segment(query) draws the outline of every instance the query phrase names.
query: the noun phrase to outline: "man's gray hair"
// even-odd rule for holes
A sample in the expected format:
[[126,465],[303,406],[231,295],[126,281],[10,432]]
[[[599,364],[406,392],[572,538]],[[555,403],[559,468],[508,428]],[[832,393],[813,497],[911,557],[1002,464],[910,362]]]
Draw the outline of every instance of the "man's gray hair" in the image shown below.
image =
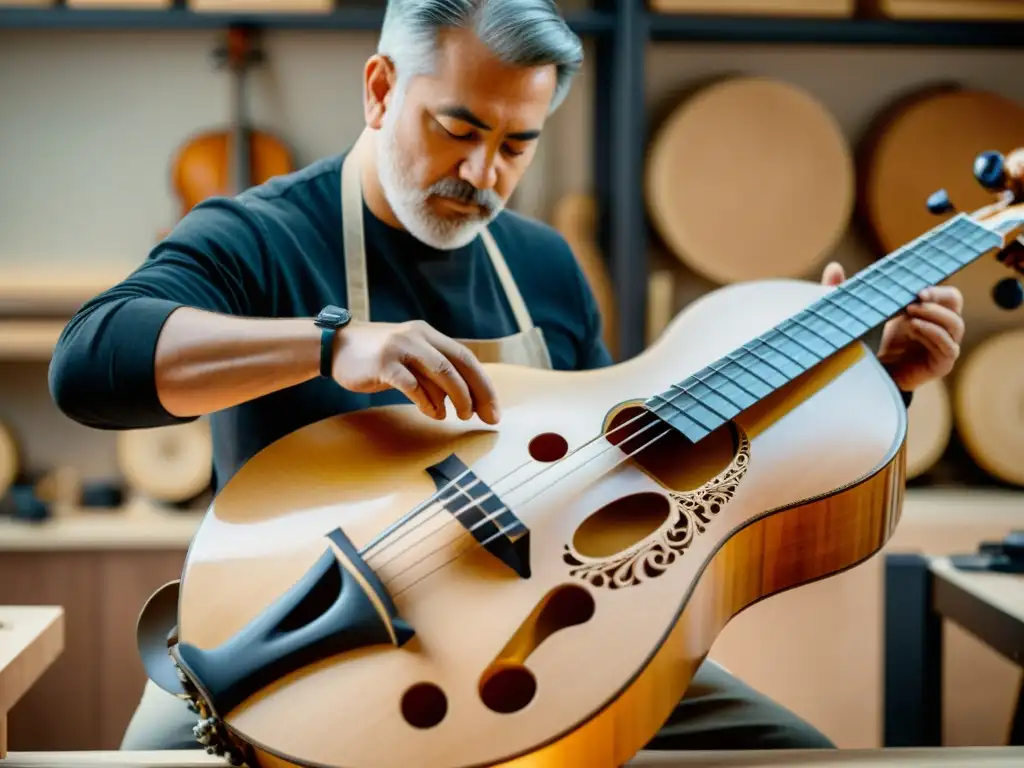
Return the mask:
[[565,22],[553,0],[389,0],[385,14],[377,53],[388,57],[395,63],[402,86],[412,75],[432,73],[436,57],[437,35],[444,28],[468,28],[503,62],[512,66],[556,66],[557,86],[549,111],[554,112],[564,100],[583,61],[583,47],[581,41]]

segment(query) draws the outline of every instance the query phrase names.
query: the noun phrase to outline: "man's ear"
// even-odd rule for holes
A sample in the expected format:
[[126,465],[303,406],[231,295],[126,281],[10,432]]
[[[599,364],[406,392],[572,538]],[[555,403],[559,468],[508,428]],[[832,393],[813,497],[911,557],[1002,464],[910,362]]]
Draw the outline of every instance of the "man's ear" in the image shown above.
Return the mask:
[[379,54],[374,54],[367,62],[364,68],[364,118],[368,127],[378,131],[382,126],[385,113],[396,82],[396,74],[394,66],[390,59]]

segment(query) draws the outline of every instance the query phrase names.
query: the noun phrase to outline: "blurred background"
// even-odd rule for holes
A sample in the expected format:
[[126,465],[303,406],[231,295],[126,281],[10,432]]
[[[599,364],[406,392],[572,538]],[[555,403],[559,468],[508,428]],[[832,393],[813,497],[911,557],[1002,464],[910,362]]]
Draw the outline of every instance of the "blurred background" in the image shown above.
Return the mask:
[[[116,749],[145,681],[135,646],[135,620],[149,594],[179,573],[189,541],[209,500],[211,450],[206,425],[120,434],[82,428],[58,413],[47,391],[47,366],[55,338],[78,305],[130,272],[185,211],[189,193],[174,181],[182,150],[202,133],[254,125],[289,148],[294,168],[346,149],[362,129],[361,68],[375,47],[380,5],[333,6],[330,0],[66,0],[0,0],[0,604],[58,604],[66,608],[66,649],[57,663],[10,715],[10,749]],[[621,0],[607,4],[559,3],[586,42],[587,63],[566,104],[554,115],[512,207],[559,227],[573,247],[603,308],[608,344],[622,360],[650,345],[672,317],[709,291],[742,280],[775,277],[817,279],[828,260],[839,260],[850,275],[943,220],[925,210],[927,195],[944,187],[959,210],[973,210],[993,199],[971,175],[977,152],[1024,147],[1024,2],[1013,0]],[[908,465],[911,488],[891,551],[968,552],[1024,523],[1024,313],[998,308],[991,291],[1009,273],[995,262],[978,262],[952,279],[965,293],[968,336],[954,374],[918,392],[910,410]],[[711,654],[734,672],[810,720],[843,747],[878,746],[882,739],[882,589],[880,557],[855,570],[756,605],[728,626]],[[947,744],[1003,744],[1020,680],[1019,669],[952,625],[947,632],[945,736]],[[215,62],[231,31],[262,54],[262,61],[238,70]]]

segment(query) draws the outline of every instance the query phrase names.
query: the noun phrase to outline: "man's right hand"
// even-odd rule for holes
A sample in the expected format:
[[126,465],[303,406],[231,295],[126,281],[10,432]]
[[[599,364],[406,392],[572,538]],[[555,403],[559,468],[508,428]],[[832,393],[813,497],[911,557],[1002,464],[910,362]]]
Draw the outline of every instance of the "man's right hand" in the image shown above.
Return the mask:
[[450,399],[459,417],[467,421],[475,412],[486,423],[497,424],[500,414],[493,386],[479,362],[467,347],[439,332],[423,321],[413,321],[399,324],[375,322],[363,323],[353,321],[337,333],[332,375],[339,385],[353,392],[372,393],[394,388],[405,394],[426,415],[439,420],[445,418],[445,397]]

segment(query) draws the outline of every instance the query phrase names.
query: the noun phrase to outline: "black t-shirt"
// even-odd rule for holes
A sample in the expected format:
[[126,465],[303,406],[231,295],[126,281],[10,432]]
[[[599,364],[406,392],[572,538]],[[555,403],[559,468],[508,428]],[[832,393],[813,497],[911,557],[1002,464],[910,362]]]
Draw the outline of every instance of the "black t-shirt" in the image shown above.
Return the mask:
[[[50,391],[63,412],[80,423],[100,429],[127,429],[165,426],[192,420],[172,416],[160,405],[154,384],[154,352],[162,324],[180,305],[249,317],[314,317],[326,304],[347,305],[340,185],[342,155],[327,158],[234,197],[208,200],[189,212],[131,276],[83,305],[60,337],[50,367]],[[378,219],[363,205],[371,320],[393,322],[421,319],[454,338],[495,338],[519,331],[481,238],[458,250],[438,251]],[[542,329],[556,370],[600,368],[613,362],[602,341],[598,307],[567,243],[553,227],[505,210],[489,225],[534,321]],[[397,390],[370,395],[349,392],[328,379],[318,378],[210,415],[214,447],[215,485],[218,489],[254,454],[278,438],[320,419],[370,406],[409,401]]]

